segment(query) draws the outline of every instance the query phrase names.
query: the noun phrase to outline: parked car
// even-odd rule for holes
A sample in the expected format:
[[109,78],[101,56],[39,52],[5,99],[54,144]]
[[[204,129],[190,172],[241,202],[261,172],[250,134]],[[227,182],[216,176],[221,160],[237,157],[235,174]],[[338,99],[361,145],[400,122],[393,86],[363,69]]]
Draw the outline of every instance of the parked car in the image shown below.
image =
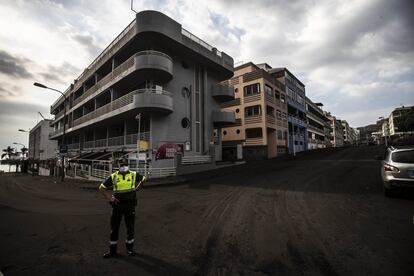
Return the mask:
[[382,162],[381,171],[385,196],[389,197],[394,195],[395,190],[399,187],[405,187],[414,188],[414,146],[398,148],[389,147]]

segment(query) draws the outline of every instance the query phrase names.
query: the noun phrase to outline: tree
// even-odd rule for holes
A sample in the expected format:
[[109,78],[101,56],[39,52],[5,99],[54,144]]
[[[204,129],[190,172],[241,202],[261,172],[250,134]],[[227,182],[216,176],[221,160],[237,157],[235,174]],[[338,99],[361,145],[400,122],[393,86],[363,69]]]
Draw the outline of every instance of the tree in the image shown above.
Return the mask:
[[14,153],[15,149],[10,146],[9,145],[6,149],[2,149],[4,150],[2,151],[6,153],[2,154],[1,159],[3,159],[6,155],[9,160],[10,158]]
[[[8,159],[12,158],[10,157],[15,154],[15,149],[10,146],[9,146],[5,149],[3,149],[3,152],[6,152],[1,156],[2,160],[7,154],[7,159]],[[10,161],[10,159],[8,163],[9,165],[9,173],[10,171],[11,165]]]

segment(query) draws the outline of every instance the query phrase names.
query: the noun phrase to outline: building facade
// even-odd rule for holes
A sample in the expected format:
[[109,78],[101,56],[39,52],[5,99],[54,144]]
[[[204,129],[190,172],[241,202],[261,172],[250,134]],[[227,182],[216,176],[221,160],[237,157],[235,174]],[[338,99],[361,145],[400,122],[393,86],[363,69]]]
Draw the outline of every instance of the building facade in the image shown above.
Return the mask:
[[341,120],[335,119],[337,118],[329,113],[326,113],[327,117],[330,119],[331,131],[331,145],[334,147],[340,147],[344,146],[344,139],[343,130],[341,122]]
[[341,125],[342,123],[343,137],[344,145],[352,145],[354,143],[353,139],[352,130],[347,121],[345,120],[340,120]]
[[330,120],[324,113],[320,107],[323,104],[316,104],[311,101],[307,96],[306,98],[306,110],[308,138],[307,141],[308,143],[307,148],[308,150],[324,148],[329,147],[331,143],[331,139],[330,135],[331,131]]
[[231,160],[238,159],[237,154],[237,147],[242,148],[242,157],[247,160],[252,159],[272,158],[287,153],[287,139],[288,135],[287,122],[287,107],[285,89],[284,85],[263,68],[250,62],[235,68],[233,77],[226,84],[234,86],[235,96],[235,100],[228,102],[222,104],[223,111],[236,113],[236,120],[235,124],[217,130],[217,135],[223,140],[223,155],[224,159]]
[[305,151],[307,148],[307,133],[308,135],[307,127],[306,106],[305,85],[286,68],[269,68],[268,72],[278,79],[285,87],[285,92],[287,96],[288,117],[289,149],[290,153]]
[[[137,14],[135,19],[121,33],[84,71],[65,92],[67,102],[61,97],[51,107],[51,113],[56,116],[52,123],[54,130],[50,138],[62,143],[63,124],[66,124],[66,141],[71,159],[75,167],[82,164],[80,170],[108,170],[108,162],[113,162],[121,156],[129,158],[131,168],[143,157],[149,168],[174,167],[174,155],[178,152],[185,156],[210,156],[221,153],[221,148],[211,144],[213,137],[213,127],[235,122],[234,112],[221,111],[220,103],[234,99],[234,88],[218,83],[233,76],[233,59],[225,53],[218,50],[186,30],[177,22],[162,13],[154,11],[144,11]],[[63,116],[66,103],[66,118]]]
[[396,124],[396,119],[400,117],[409,112],[414,108],[414,106],[409,106],[405,107],[403,106],[394,109],[389,116],[388,121],[388,123],[389,135],[392,136],[399,134],[403,134],[404,130],[405,129],[399,129],[397,123]]
[[57,154],[57,141],[49,140],[49,137],[52,132],[53,128],[51,126],[52,120],[45,119],[36,124],[30,131],[29,135],[28,159],[31,170],[37,171],[41,175],[49,175],[53,174],[54,166],[56,162]]

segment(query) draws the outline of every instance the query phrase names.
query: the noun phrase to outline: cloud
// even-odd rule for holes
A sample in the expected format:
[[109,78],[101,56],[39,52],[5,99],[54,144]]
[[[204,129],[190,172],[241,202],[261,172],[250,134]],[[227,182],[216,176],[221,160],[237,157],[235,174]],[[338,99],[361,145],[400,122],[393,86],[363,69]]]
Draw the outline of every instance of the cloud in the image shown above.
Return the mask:
[[42,72],[38,73],[44,80],[46,82],[50,82],[61,83],[66,85],[72,81],[76,75],[80,73],[81,69],[78,68],[67,62],[63,62],[61,65],[57,66],[52,65],[48,65],[46,69]]
[[24,102],[8,101],[0,101],[0,112],[2,122],[3,120],[6,116],[20,117],[23,118],[28,118],[32,119],[33,115],[40,111],[43,112],[47,111],[47,107],[43,105]]
[[21,88],[15,85],[10,85],[6,83],[0,83],[0,99],[3,99],[11,97],[17,97],[22,95]]
[[227,17],[211,11],[209,13],[210,18],[213,23],[214,28],[218,29],[222,36],[226,37],[227,36],[231,35],[235,36],[239,41],[241,38],[246,32],[245,30],[231,25],[228,18]]
[[0,50],[0,73],[1,73],[17,78],[30,78],[33,76],[26,68],[27,64],[30,63],[30,60],[25,58],[17,57],[13,56],[7,52],[3,50]]
[[70,36],[73,39],[84,47],[89,53],[92,57],[93,57],[99,54],[100,51],[102,51],[102,48],[97,45],[93,36],[89,34],[74,34]]

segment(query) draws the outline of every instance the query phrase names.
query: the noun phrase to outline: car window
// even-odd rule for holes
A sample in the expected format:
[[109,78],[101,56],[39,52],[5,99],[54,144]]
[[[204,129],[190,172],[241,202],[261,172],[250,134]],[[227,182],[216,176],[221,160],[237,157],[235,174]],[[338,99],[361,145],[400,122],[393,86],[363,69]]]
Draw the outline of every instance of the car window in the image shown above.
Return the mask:
[[414,163],[414,150],[411,150],[407,151],[402,151],[393,153],[391,158],[393,162],[404,163]]

